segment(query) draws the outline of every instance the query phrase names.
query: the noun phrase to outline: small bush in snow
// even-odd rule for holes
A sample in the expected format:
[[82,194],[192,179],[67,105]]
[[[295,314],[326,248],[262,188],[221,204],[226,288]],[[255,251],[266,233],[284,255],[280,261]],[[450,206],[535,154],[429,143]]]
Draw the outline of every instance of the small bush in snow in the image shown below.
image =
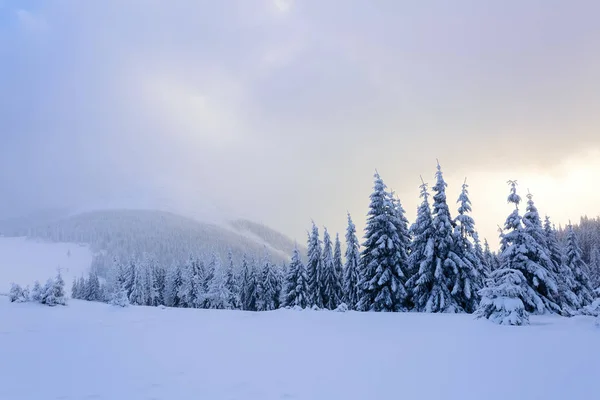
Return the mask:
[[346,312],[348,311],[348,307],[345,303],[341,303],[335,310],[337,312]]
[[21,288],[18,284],[13,283],[10,290],[9,295],[9,300],[12,302],[17,302],[19,303],[28,301],[28,290],[26,289]]

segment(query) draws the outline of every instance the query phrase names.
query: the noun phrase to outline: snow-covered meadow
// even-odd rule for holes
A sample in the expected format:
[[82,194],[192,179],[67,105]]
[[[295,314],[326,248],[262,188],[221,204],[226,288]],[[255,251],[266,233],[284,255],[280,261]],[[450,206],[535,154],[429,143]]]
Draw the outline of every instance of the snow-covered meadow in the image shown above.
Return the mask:
[[464,314],[374,313],[281,310],[259,313],[236,311],[133,307],[122,308],[100,303],[72,300],[67,307],[48,307],[33,303],[9,303],[8,298],[0,295],[0,399],[20,400],[59,399],[166,399],[235,399],[256,400],[279,399],[405,399],[516,400],[521,399],[572,400],[597,398],[600,366],[600,331],[591,317],[531,316],[531,325],[522,327],[501,326]]
[[87,273],[92,262],[93,256],[88,246],[70,243],[55,243],[21,237],[0,237],[0,293],[7,293],[12,282],[25,286],[32,285],[38,279],[42,285],[47,279],[55,276],[59,267],[68,289],[74,278]]

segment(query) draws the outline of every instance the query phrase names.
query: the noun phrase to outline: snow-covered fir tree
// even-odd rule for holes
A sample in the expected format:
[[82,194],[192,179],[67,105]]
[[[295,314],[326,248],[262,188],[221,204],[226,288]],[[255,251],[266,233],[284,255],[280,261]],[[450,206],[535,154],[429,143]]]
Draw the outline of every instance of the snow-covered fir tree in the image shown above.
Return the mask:
[[543,228],[546,244],[546,248],[555,273],[558,291],[558,302],[561,309],[561,313],[566,316],[570,316],[574,315],[579,307],[577,297],[572,291],[575,285],[574,277],[571,270],[564,264],[562,250],[559,243],[556,230],[552,225],[549,217],[546,215]]
[[343,263],[341,245],[340,238],[337,232],[334,243],[334,249],[333,258],[335,278],[336,279],[337,293],[336,295],[340,303],[344,302],[343,267]]
[[396,208],[392,195],[386,191],[387,187],[377,171],[374,176],[374,190],[370,197],[370,203],[361,260],[364,267],[361,278],[362,294],[356,308],[363,311],[402,311],[407,309],[408,303],[408,293],[405,287],[407,268],[406,250],[405,245],[398,232],[398,226],[403,223]]
[[204,305],[206,292],[204,284],[205,280],[205,266],[203,261],[197,257],[191,256],[188,263],[187,269],[190,276],[189,299],[190,303],[190,307],[197,308],[202,308]]
[[165,282],[165,290],[164,297],[165,305],[172,307],[181,307],[180,291],[183,283],[182,278],[182,271],[180,266],[177,264],[171,267],[166,273]]
[[144,304],[150,306],[155,306],[159,305],[159,299],[160,297],[156,280],[155,270],[157,269],[156,261],[148,256],[146,256],[144,261],[142,267],[144,274],[145,295]]
[[594,294],[591,286],[589,277],[586,272],[587,268],[582,258],[582,253],[572,225],[570,223],[567,229],[567,234],[565,250],[565,266],[572,272],[574,280],[574,285],[572,289],[577,298],[578,303],[577,304],[578,309],[590,304],[594,299]]
[[247,259],[245,253],[242,259],[241,270],[240,295],[240,301],[242,310],[253,311],[255,310],[255,287],[256,283],[254,280],[254,275],[250,264]]
[[[40,283],[37,279],[34,283],[33,289],[31,291],[30,297],[32,301],[39,302],[41,302],[42,296],[42,288]],[[77,292],[78,296],[79,296],[79,288],[79,284],[77,284],[77,288],[78,288]],[[76,278],[74,282],[78,282]],[[80,297],[72,297],[75,298],[80,298]]]
[[425,310],[433,284],[435,268],[433,256],[433,228],[431,212],[429,201],[428,185],[423,180],[420,186],[420,197],[422,201],[417,210],[417,215],[415,223],[411,226],[410,231],[413,238],[410,248],[410,253],[408,261],[410,279],[407,282],[407,286],[411,292],[412,297],[411,301],[414,308],[419,311]]
[[103,299],[99,277],[95,271],[90,271],[88,277],[85,281],[84,295],[82,299],[89,301],[103,301]]
[[129,296],[129,300],[131,304],[136,305],[145,305],[146,297],[146,280],[145,278],[146,272],[142,264],[143,263],[138,262],[135,266],[134,278],[132,288],[131,294]]
[[319,233],[318,228],[313,221],[311,233],[309,233],[308,246],[308,261],[306,266],[307,272],[309,293],[308,294],[308,298],[309,306],[313,306],[315,305],[321,309],[323,306],[323,300],[321,296],[321,289],[320,284],[321,280],[322,260],[322,252],[321,241],[319,237]]
[[27,295],[27,291],[24,289],[19,285],[15,283],[11,283],[11,288],[9,292],[9,301],[11,302],[15,302],[19,303],[26,302],[29,300]]
[[226,272],[226,279],[225,283],[226,287],[230,294],[229,302],[232,308],[237,309],[241,309],[240,300],[240,285],[234,262],[232,250],[228,250],[228,260]]
[[[459,205],[458,210],[458,214],[454,222],[453,245],[452,249],[449,253],[449,258],[458,272],[455,276],[452,294],[459,307],[469,313],[473,313],[478,306],[480,300],[478,292],[483,288],[485,271],[482,262],[483,255],[478,253],[472,241],[478,240],[474,221],[470,214],[472,210],[471,203],[468,194],[468,185],[465,180],[457,202]],[[456,256],[458,259],[453,260]]]
[[527,205],[525,214],[523,216],[522,221],[525,231],[533,241],[537,252],[529,254],[530,259],[541,267],[546,271],[547,279],[547,284],[538,285],[538,291],[547,299],[546,306],[553,312],[560,313],[561,311],[557,279],[558,269],[560,264],[554,264],[551,259],[550,251],[547,246],[547,241],[538,210],[534,203],[532,193],[527,193]]
[[507,218],[501,238],[501,250],[500,259],[501,269],[518,270],[524,277],[530,290],[521,291],[521,299],[527,312],[538,314],[553,312],[559,308],[547,294],[557,292],[556,284],[552,276],[546,268],[538,262],[540,256],[543,251],[538,245],[536,240],[527,232],[522,223],[522,219],[519,213],[519,206],[521,199],[516,190],[517,181],[509,181],[510,191],[508,202],[514,205],[515,209]]
[[342,301],[339,297],[339,293],[341,292],[340,283],[336,274],[333,256],[332,242],[329,234],[327,228],[324,228],[323,239],[323,245],[321,265],[320,288],[321,293],[320,296],[323,302],[322,306],[327,309],[334,310]]
[[305,267],[301,259],[300,253],[296,245],[293,251],[292,258],[285,277],[285,292],[283,304],[284,307],[297,307],[306,308],[308,305],[308,280]]
[[488,239],[484,239],[484,248],[483,252],[484,260],[484,264],[487,270],[487,276],[489,276],[493,270],[494,271],[499,266],[497,262],[495,254],[491,251],[489,244],[487,240]]
[[[418,249],[423,253],[417,274],[410,283],[413,287],[413,300],[417,309],[426,312],[460,312],[462,308],[451,293],[459,268],[467,268],[460,265],[462,260],[453,253],[453,225],[450,215],[445,192],[447,184],[444,180],[440,165],[438,163],[436,175],[436,184],[433,188],[434,191],[431,230],[414,236],[422,249]],[[422,222],[417,215],[417,222],[424,224],[426,230],[429,222],[426,216],[422,216]],[[426,238],[428,243],[422,243]]]
[[480,305],[475,314],[477,318],[486,318],[498,324],[505,325],[525,325],[529,324],[529,316],[521,299],[536,296],[532,289],[528,286],[526,279],[520,271],[509,268],[503,264],[500,268],[493,271],[487,281],[487,286],[480,291],[481,299]]
[[258,281],[256,286],[257,288],[257,296],[256,307],[257,311],[268,311],[276,309],[278,292],[277,294],[277,288],[279,284],[277,277],[274,271],[275,266],[272,264],[270,255],[265,248],[265,253],[259,275],[257,274]]
[[226,278],[224,269],[217,254],[215,253],[211,262],[212,266],[211,267],[212,275],[208,285],[207,292],[205,298],[205,307],[211,309],[229,309],[234,308],[230,302],[231,294],[226,285]]
[[345,237],[346,243],[345,263],[343,283],[344,287],[344,301],[349,308],[350,309],[355,309],[361,296],[360,285],[359,287],[360,277],[360,252],[358,239],[356,235],[356,229],[349,213],[347,214],[348,224]]

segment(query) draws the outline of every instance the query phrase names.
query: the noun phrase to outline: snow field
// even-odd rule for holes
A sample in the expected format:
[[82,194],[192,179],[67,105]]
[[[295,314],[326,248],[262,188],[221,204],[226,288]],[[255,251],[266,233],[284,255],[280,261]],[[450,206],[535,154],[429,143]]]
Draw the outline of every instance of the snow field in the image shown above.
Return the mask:
[[29,285],[31,288],[36,279],[43,285],[49,277],[55,276],[59,267],[66,285],[67,293],[70,294],[70,288],[74,277],[78,277],[82,274],[87,274],[91,265],[93,256],[88,247],[71,243],[55,243],[39,241],[22,237],[16,238],[0,237],[0,293],[8,293],[12,282],[17,283],[24,287]]
[[286,399],[446,399],[450,400],[595,399],[600,361],[600,332],[591,317],[531,317],[531,325],[522,327],[501,326],[464,314],[374,313],[281,310],[257,313],[233,311],[136,307],[120,308],[104,304],[72,300],[67,307],[50,307],[31,303],[15,304],[0,296],[0,399],[22,400],[61,399],[139,400],[144,399],[238,399],[253,400]]

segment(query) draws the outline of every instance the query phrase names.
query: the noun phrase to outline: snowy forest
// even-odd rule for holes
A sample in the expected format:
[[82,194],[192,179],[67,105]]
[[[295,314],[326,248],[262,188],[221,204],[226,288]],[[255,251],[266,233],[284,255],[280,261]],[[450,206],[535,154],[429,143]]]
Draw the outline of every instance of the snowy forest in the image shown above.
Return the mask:
[[389,312],[472,313],[500,324],[521,325],[528,323],[530,314],[553,314],[571,316],[582,313],[598,316],[600,310],[599,294],[600,276],[600,219],[583,218],[578,226],[555,227],[548,216],[542,220],[531,194],[526,194],[526,201],[519,195],[517,181],[508,181],[508,202],[513,208],[500,231],[500,249],[492,252],[486,239],[481,242],[471,215],[472,207],[466,180],[458,194],[456,215],[452,217],[446,194],[447,186],[439,163],[433,187],[422,181],[416,220],[411,226],[400,201],[386,185],[379,174],[375,172],[363,242],[359,241],[355,226],[349,213],[343,253],[339,234],[332,236],[325,227],[321,233],[314,221],[308,233],[306,260],[296,245],[289,263],[274,263],[266,247],[261,255],[243,255],[241,262],[236,263],[232,251],[224,261],[218,252],[190,256],[187,262],[166,267],[150,256],[125,261],[115,260],[106,277],[99,277],[94,270],[72,283],[72,298],[108,302],[119,306],[136,305],[257,311],[267,311],[280,308],[373,311]]

